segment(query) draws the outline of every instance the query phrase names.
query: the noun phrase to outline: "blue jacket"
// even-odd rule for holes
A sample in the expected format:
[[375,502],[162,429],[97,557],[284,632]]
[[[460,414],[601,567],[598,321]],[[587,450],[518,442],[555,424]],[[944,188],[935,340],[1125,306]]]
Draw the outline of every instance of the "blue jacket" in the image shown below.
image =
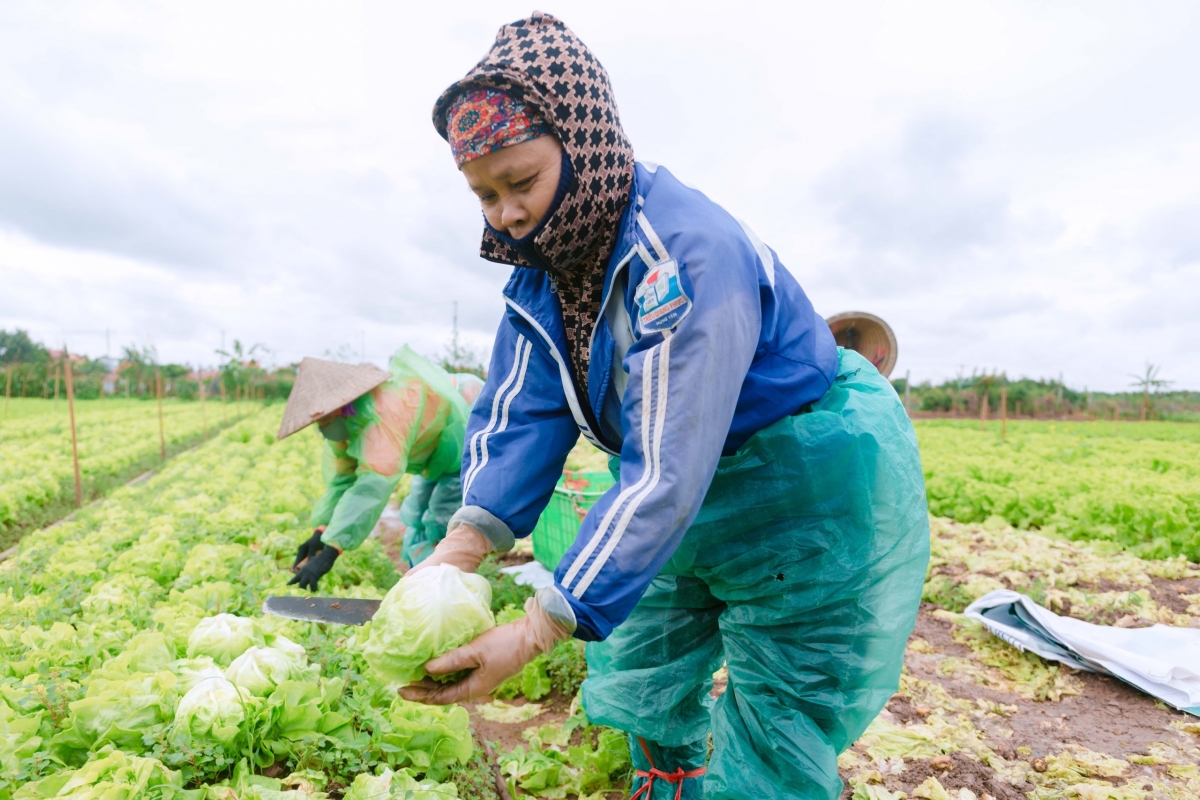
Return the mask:
[[496,336],[488,380],[469,420],[462,472],[464,507],[455,517],[478,527],[502,550],[512,546],[513,536],[528,536],[546,506],[579,434],[620,459],[620,479],[590,510],[575,542],[555,571],[556,587],[576,620],[576,637],[601,640],[626,618],[655,575],[674,552],[701,505],[721,455],[734,453],[751,435],[824,395],[836,375],[837,355],[831,332],[790,273],[745,224],[659,166],[637,163],[631,197],[608,268],[601,315],[592,336],[587,397],[580,397],[570,375],[558,302],[545,272],[517,267],[503,291],[508,310]]

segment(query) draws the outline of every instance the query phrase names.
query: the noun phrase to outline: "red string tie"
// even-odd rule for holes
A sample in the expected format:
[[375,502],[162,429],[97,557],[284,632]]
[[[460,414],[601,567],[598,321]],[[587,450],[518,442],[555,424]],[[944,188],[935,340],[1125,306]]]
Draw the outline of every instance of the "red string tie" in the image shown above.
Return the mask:
[[651,800],[653,792],[653,786],[656,779],[661,779],[677,786],[675,800],[681,800],[683,784],[683,780],[703,776],[706,772],[706,766],[686,771],[680,768],[670,773],[664,772],[657,768],[646,744],[642,738],[638,736],[638,741],[651,767],[649,770],[635,770],[636,777],[648,778],[641,788],[631,796],[630,800],[637,800],[644,797],[644,800]]

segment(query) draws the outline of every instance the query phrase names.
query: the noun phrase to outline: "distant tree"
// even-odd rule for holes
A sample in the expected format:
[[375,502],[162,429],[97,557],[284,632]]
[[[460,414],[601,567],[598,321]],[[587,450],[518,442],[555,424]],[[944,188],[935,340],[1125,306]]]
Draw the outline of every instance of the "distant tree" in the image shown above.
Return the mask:
[[244,387],[250,384],[255,377],[267,374],[260,366],[255,356],[259,353],[268,354],[269,350],[264,344],[257,343],[247,348],[243,346],[240,340],[235,339],[232,347],[228,350],[219,349],[215,352],[227,360],[220,366],[221,378],[227,387]]
[[1147,361],[1143,375],[1131,374],[1130,377],[1134,379],[1130,385],[1142,390],[1141,413],[1141,420],[1146,421],[1150,402],[1151,390],[1156,394],[1161,390],[1170,386],[1174,382],[1158,378],[1161,368]]
[[154,371],[158,364],[156,348],[152,346],[147,346],[140,349],[135,345],[128,345],[122,348],[121,362],[118,368],[118,374],[125,383],[127,396],[131,387],[135,394],[141,394],[144,386],[147,393],[153,379]]
[[452,373],[469,373],[474,374],[482,378],[486,378],[486,370],[479,353],[461,342],[457,322],[457,301],[454,306],[451,338],[442,355],[438,360],[443,369]]
[[976,377],[974,376],[974,387],[979,397],[981,426],[986,419],[990,403],[990,398],[994,388],[999,387],[1001,379],[1000,373],[994,372],[990,373],[982,372]]
[[18,328],[11,332],[0,329],[0,364],[18,363],[37,364],[48,362],[50,358],[48,350],[41,344],[33,341],[27,332]]
[[360,360],[361,353],[348,344],[342,344],[335,350],[326,350],[324,354],[325,359],[342,363],[355,363]]

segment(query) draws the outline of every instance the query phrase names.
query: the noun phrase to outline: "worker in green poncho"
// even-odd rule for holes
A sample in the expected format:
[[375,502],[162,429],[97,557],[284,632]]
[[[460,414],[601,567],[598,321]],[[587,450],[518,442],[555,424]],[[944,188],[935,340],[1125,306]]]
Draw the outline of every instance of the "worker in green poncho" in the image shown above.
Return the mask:
[[298,572],[290,582],[312,592],[342,552],[359,547],[373,529],[405,472],[413,475],[413,488],[400,513],[407,525],[402,554],[410,566],[422,560],[445,534],[447,521],[461,504],[460,466],[465,427],[471,404],[482,388],[482,380],[470,374],[448,374],[405,346],[394,354],[387,373],[370,364],[351,365],[311,358],[302,360],[277,438],[284,438],[315,422],[327,443],[323,467],[328,489],[312,508],[313,535],[299,547],[294,567]]

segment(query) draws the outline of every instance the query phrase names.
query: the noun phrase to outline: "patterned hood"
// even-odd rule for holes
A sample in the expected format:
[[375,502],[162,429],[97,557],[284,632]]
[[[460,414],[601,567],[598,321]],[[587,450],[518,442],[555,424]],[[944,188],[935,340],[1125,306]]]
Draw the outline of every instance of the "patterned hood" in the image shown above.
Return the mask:
[[490,51],[467,75],[447,89],[434,105],[433,122],[440,136],[447,138],[447,112],[458,94],[471,87],[496,88],[532,106],[554,126],[574,172],[574,180],[532,241],[543,263],[536,265],[486,227],[481,244],[482,258],[521,267],[545,267],[550,274],[560,305],[576,383],[586,392],[589,341],[600,306],[607,263],[616,241],[621,217],[628,202],[633,179],[634,159],[632,148],[622,128],[608,75],[597,59],[566,25],[549,14],[535,12],[531,17],[501,27]]

